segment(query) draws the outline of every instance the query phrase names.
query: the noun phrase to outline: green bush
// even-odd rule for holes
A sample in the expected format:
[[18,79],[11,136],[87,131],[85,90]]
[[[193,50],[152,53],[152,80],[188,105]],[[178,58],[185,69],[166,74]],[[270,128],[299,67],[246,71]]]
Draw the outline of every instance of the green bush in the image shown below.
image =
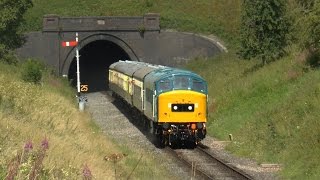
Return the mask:
[[33,83],[38,84],[40,83],[42,78],[44,67],[44,65],[38,61],[30,59],[23,63],[22,68],[22,78],[24,81]]

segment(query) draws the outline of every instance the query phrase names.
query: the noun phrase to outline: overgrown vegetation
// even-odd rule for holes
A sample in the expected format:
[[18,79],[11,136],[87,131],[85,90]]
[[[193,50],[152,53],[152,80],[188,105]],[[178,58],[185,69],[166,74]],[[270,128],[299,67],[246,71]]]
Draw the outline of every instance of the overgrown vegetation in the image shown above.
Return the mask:
[[30,0],[19,0],[15,1],[9,0],[1,0],[0,3],[0,55],[0,59],[7,61],[13,59],[9,57],[7,57],[11,55],[10,49],[11,50],[18,47],[23,43],[23,39],[19,31],[20,24],[23,22],[23,16],[26,11],[32,6],[32,1]]
[[243,58],[248,59],[254,58],[262,60],[263,64],[277,59],[284,55],[287,44],[288,34],[290,24],[288,18],[286,18],[286,8],[284,0],[257,0],[253,1],[249,0],[244,0],[243,2],[241,23],[240,34],[240,53]]
[[[141,162],[143,165],[139,166],[132,172],[141,157],[141,152],[127,149],[108,139],[94,123],[88,114],[79,112],[75,102],[75,90],[70,87],[65,79],[58,78],[47,70],[42,72],[41,85],[37,83],[30,83],[22,80],[21,73],[24,65],[13,66],[0,62],[0,155],[0,179],[4,179],[7,177],[17,177],[14,179],[30,179],[26,177],[36,177],[42,179],[91,179],[95,179],[114,178],[114,172],[116,167],[117,174],[117,178],[127,178],[131,172],[131,177],[141,179],[152,177],[156,177],[160,175],[168,179],[172,178],[164,173],[166,168],[156,164],[155,160],[145,153]],[[113,162],[106,161],[104,158],[113,154],[126,154],[126,156],[114,166]],[[43,147],[48,147],[49,148],[43,151]],[[40,147],[36,146],[40,143]],[[24,152],[28,149],[28,153]]]

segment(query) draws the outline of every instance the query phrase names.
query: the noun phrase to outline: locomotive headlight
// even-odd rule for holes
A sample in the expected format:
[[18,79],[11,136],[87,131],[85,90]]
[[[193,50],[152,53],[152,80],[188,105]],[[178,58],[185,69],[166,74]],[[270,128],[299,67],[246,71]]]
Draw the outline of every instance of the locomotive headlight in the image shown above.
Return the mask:
[[174,106],[173,109],[176,110],[179,108],[176,106]]
[[191,110],[194,108],[192,106],[188,106],[188,110],[192,111]]

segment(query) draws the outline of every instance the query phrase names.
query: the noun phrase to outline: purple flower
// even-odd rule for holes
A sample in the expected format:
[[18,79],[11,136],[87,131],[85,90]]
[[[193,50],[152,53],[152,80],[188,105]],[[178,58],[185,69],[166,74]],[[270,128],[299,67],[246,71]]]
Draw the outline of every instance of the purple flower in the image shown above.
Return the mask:
[[29,141],[25,144],[24,149],[24,151],[27,152],[31,151],[33,148],[32,142],[30,141]]
[[91,180],[92,179],[92,175],[90,170],[88,166],[86,165],[88,164],[86,164],[83,169],[83,178],[86,180]]
[[41,145],[41,147],[45,150],[47,150],[49,147],[49,143],[47,138],[46,137],[42,140]]

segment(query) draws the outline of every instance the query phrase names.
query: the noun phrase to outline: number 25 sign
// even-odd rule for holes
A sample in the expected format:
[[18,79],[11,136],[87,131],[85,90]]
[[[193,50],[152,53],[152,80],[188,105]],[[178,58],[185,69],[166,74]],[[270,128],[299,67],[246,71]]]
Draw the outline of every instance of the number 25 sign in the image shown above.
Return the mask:
[[88,85],[81,85],[80,87],[80,91],[83,92],[87,92],[88,90]]

